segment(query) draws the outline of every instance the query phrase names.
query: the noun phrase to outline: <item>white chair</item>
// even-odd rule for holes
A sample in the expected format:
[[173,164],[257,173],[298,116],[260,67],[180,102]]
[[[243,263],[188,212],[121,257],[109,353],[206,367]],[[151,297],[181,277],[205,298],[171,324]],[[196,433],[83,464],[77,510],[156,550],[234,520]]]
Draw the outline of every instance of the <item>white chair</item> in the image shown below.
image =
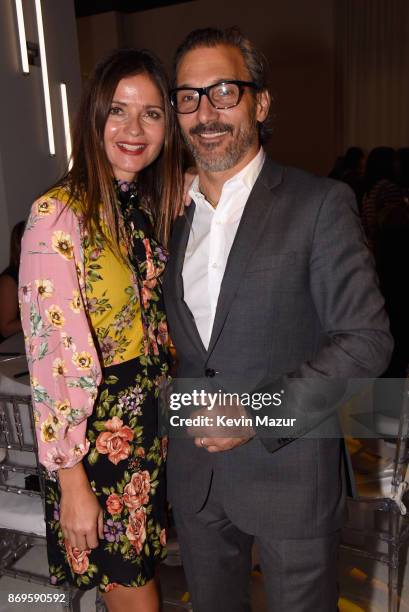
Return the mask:
[[[374,437],[390,439],[394,439],[395,449],[390,477],[382,471],[378,472],[380,483],[380,492],[369,496],[359,496],[348,499],[349,519],[343,531],[341,548],[369,559],[378,561],[388,566],[388,612],[399,612],[399,594],[400,550],[409,539],[409,525],[407,509],[408,503],[407,495],[409,491],[409,379],[405,379],[393,388],[395,392],[391,393],[391,383],[387,381],[385,387],[389,391],[383,395],[385,414],[378,409],[368,421],[366,412],[353,417],[373,431]],[[398,399],[396,393],[400,394],[400,410],[395,419],[388,412],[388,404]],[[389,487],[386,485],[389,477]]]
[[[34,428],[33,411],[30,397],[25,397],[0,394],[0,449],[3,449],[3,459],[0,465],[0,575],[35,583],[54,589],[65,594],[63,607],[71,612],[79,612],[79,599],[83,593],[68,584],[58,587],[51,585],[48,576],[16,568],[15,564],[35,545],[46,545],[46,531],[44,515],[45,503],[44,472],[38,460],[38,453]],[[39,491],[25,489],[25,479],[28,475],[38,477]]]

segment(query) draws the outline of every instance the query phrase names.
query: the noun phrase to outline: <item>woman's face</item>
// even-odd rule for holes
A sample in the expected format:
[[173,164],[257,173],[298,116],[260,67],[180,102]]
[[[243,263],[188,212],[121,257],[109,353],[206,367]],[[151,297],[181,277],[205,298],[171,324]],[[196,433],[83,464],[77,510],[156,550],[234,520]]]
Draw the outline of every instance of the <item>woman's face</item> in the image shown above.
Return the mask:
[[134,180],[140,172],[155,160],[161,151],[165,135],[165,126],[164,103],[159,89],[147,74],[138,74],[121,79],[115,91],[104,130],[104,148],[113,171],[115,178],[128,181]]

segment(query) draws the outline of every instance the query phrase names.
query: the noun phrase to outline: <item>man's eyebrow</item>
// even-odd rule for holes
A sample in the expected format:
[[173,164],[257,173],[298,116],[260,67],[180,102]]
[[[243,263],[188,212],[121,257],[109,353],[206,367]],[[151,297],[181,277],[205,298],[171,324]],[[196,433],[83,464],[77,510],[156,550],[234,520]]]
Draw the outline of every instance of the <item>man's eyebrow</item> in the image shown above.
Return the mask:
[[[214,79],[204,87],[206,87],[230,81],[241,80],[243,80],[232,77],[227,77],[229,78],[220,78]],[[200,89],[201,87],[196,86],[196,87],[187,83],[182,83],[184,84],[177,85],[176,89],[177,88],[192,89]]]

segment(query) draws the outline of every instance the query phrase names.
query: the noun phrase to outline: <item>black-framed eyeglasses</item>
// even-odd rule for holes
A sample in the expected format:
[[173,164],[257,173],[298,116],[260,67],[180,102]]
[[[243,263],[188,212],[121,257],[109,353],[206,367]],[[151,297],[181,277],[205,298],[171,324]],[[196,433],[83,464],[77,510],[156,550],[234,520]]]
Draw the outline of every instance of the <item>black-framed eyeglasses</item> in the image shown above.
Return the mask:
[[196,88],[181,87],[172,89],[170,93],[170,98],[172,106],[177,113],[184,114],[194,113],[199,107],[202,96],[205,95],[214,108],[222,110],[232,108],[239,104],[246,87],[258,90],[260,89],[254,82],[235,80],[227,80],[206,87]]

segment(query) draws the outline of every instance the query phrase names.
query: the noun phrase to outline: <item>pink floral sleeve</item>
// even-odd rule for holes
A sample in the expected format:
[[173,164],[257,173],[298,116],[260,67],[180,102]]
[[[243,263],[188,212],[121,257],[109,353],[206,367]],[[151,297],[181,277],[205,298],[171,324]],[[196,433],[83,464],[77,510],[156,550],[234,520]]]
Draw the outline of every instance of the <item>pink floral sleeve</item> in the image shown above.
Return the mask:
[[19,275],[19,300],[29,368],[40,461],[50,474],[62,467],[70,467],[78,463],[88,451],[89,443],[86,439],[86,419],[92,413],[101,377],[101,370],[85,309],[84,270],[79,220],[76,214],[62,202],[46,195],[33,204],[22,243],[21,265]]

